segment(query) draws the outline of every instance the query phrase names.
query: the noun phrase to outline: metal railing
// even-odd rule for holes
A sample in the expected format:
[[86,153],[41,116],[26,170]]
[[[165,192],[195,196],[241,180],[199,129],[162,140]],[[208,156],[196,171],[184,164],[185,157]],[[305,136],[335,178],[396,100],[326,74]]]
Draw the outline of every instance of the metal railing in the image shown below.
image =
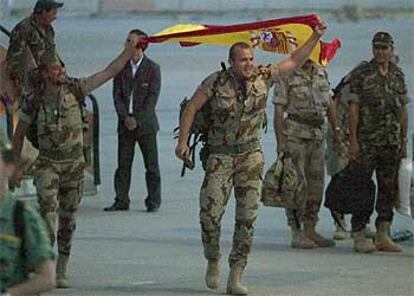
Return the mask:
[[94,181],[94,185],[101,185],[100,164],[99,141],[99,132],[100,128],[99,119],[99,107],[95,96],[89,93],[88,97],[92,103],[93,117],[93,169]]
[[12,140],[13,134],[13,106],[11,101],[8,97],[0,95],[0,101],[4,107],[6,114],[6,130],[9,140]]

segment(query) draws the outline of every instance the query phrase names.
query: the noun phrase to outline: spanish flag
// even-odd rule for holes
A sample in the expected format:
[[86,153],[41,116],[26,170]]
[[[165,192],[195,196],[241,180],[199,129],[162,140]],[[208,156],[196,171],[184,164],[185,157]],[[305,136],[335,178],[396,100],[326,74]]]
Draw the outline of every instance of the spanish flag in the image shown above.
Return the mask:
[[[167,28],[147,38],[148,43],[174,42],[178,42],[183,46],[192,46],[200,44],[221,45],[231,45],[237,42],[245,42],[249,44],[254,48],[258,48],[262,50],[282,54],[289,54],[297,48],[302,46],[306,42],[313,32],[313,28],[317,27],[317,14],[300,16],[256,22],[221,26],[212,25],[184,24],[175,25]],[[334,57],[337,50],[340,46],[340,40],[335,38],[332,42],[328,43],[320,41],[311,54],[310,58],[316,63],[321,65],[325,65]]]

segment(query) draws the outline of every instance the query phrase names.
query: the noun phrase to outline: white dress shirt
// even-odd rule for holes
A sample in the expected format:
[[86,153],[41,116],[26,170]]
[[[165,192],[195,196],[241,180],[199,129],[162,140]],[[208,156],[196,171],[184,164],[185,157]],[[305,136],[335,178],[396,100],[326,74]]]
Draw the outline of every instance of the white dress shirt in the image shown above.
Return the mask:
[[[143,57],[143,55],[138,61],[137,63],[134,63],[132,59],[130,60],[130,64],[132,71],[132,77],[134,77],[142,61]],[[129,114],[133,114],[133,92],[131,92],[130,100],[129,102],[129,106],[128,110]]]

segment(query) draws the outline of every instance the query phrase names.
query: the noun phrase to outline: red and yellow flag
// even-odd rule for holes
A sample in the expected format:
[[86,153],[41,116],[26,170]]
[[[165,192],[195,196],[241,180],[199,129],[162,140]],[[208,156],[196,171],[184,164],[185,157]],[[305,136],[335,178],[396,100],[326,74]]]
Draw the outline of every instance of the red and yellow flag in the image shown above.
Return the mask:
[[[283,54],[289,54],[297,48],[300,47],[308,40],[317,24],[317,15],[312,14],[310,15],[300,16],[256,22],[232,25],[219,26],[213,25],[185,24],[176,25],[165,29],[146,39],[149,43],[172,42],[178,42],[183,46],[192,46],[200,44],[223,45],[231,45],[237,42],[245,42],[249,44],[254,48],[258,48],[262,50]],[[340,46],[340,40],[335,38],[332,42],[328,43],[321,41],[319,43],[312,52],[310,58],[315,62],[321,65],[326,65],[334,56],[337,50]]]

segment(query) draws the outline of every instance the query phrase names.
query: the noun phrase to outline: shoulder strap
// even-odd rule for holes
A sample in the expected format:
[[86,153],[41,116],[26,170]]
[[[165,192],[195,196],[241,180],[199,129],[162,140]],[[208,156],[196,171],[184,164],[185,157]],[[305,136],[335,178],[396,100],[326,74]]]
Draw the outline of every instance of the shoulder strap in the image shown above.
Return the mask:
[[25,257],[25,251],[24,253],[25,247],[25,238],[24,240],[25,234],[24,213],[24,202],[17,200],[15,203],[14,211],[13,216],[13,226],[16,234],[21,240],[21,247],[20,251],[22,256]]

